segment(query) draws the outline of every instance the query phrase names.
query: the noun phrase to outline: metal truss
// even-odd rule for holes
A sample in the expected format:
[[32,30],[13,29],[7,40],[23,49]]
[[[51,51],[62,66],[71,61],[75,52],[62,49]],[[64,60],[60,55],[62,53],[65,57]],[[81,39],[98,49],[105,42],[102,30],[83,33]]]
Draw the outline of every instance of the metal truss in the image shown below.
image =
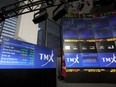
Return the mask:
[[[56,6],[60,4],[62,3],[60,3],[54,4],[50,6],[48,6],[46,2],[48,1],[45,0],[21,0],[17,2],[6,6],[1,8],[0,11],[0,21],[2,21],[8,18],[20,15],[35,11],[39,11],[42,12],[40,11],[50,7]],[[63,3],[70,3],[68,2],[79,1],[77,0],[67,0]],[[42,7],[40,6],[43,5]]]
[[33,0],[21,0],[23,1],[19,1],[15,3],[11,4],[0,9],[0,15],[2,15],[2,18],[0,20],[1,20],[12,17],[20,15],[34,11],[35,11],[40,9],[40,5],[46,2],[43,0],[39,1],[41,0],[37,1]]

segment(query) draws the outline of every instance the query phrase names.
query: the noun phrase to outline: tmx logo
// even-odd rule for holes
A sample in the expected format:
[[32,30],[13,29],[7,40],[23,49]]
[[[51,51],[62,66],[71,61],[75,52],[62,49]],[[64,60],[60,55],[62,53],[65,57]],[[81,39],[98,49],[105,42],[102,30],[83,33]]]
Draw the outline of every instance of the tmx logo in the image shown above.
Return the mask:
[[104,62],[108,62],[110,63],[105,66],[107,66],[112,65],[110,64],[116,63],[116,57],[114,53],[112,57],[104,58],[103,56],[102,61]]
[[46,60],[47,62],[40,66],[43,66],[41,67],[45,66],[50,62],[54,62],[53,58],[54,54],[53,53],[53,49],[51,52],[51,55],[47,54],[39,53],[40,55],[40,60]]
[[78,58],[79,58],[77,53],[75,58],[67,58],[67,62],[73,63],[68,66],[73,66],[74,64],[79,63]]

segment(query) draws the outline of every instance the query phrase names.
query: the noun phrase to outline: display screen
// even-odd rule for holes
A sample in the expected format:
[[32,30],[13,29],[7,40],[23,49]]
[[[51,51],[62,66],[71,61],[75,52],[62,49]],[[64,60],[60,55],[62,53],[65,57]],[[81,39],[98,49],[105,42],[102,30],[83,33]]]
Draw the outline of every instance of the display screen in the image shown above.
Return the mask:
[[85,68],[94,69],[115,69],[116,67],[116,15],[108,15],[110,16],[106,16],[95,18],[63,18],[62,20],[63,38],[63,42],[64,56],[66,64],[66,68],[69,69],[87,69]]
[[72,68],[81,67],[81,68],[88,67],[99,67],[99,61],[97,57],[98,57],[97,54],[93,53],[65,53],[64,58],[65,56],[65,60],[67,64],[66,65],[67,68],[74,67]]
[[56,58],[55,58],[56,56],[55,51],[52,49],[45,47],[44,47],[37,45],[21,41],[10,38],[4,37],[2,41],[0,53],[1,53],[0,62],[0,69],[13,68],[22,68],[20,69],[25,68],[55,68],[56,66]]

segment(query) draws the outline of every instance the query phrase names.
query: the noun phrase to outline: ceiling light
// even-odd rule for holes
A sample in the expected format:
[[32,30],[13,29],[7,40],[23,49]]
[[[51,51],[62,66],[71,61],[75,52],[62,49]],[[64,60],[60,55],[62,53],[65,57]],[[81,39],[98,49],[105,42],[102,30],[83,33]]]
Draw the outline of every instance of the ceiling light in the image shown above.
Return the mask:
[[34,17],[32,21],[36,24],[45,20],[49,17],[48,16],[47,12],[42,13],[44,14],[40,14],[38,13],[34,14]]

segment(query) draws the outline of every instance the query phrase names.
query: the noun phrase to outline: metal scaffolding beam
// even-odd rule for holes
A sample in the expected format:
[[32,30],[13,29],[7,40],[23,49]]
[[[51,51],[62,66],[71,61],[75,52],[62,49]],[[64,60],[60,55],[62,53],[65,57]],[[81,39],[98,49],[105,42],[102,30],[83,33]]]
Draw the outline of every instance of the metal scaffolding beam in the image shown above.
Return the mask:
[[31,12],[35,11],[40,10],[40,5],[46,2],[43,0],[39,1],[31,0],[22,0],[24,1],[19,1],[15,3],[8,5],[0,9],[0,13],[1,17],[0,15],[0,20],[1,22],[4,18],[5,19],[16,16]]
[[[0,21],[2,21],[8,18],[20,15],[35,11],[39,11],[50,7],[57,6],[60,4],[62,3],[60,3],[54,4],[50,6],[47,5],[47,1],[45,0],[21,0],[17,2],[6,6],[1,8],[0,11]],[[68,3],[76,1],[79,1],[77,0],[65,0],[64,4],[65,3]],[[41,9],[41,4],[42,5],[45,5],[43,6],[42,7]]]

